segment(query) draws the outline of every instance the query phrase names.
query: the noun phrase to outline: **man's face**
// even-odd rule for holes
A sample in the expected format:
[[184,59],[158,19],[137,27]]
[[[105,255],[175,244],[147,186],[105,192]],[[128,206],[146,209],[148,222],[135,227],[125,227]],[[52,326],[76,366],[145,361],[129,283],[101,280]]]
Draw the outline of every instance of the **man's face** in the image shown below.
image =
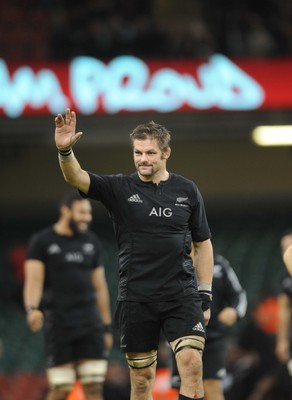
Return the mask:
[[144,140],[134,140],[133,145],[134,163],[137,170],[140,176],[144,180],[151,181],[157,173],[163,171],[166,167],[166,161],[169,155],[167,150],[163,153],[159,147],[157,139],[152,139],[148,138]]
[[89,228],[89,226],[92,220],[92,208],[90,203],[88,200],[84,199],[85,200],[77,200],[72,203],[69,214],[69,223],[70,227],[73,231],[75,233],[83,234],[87,232]]

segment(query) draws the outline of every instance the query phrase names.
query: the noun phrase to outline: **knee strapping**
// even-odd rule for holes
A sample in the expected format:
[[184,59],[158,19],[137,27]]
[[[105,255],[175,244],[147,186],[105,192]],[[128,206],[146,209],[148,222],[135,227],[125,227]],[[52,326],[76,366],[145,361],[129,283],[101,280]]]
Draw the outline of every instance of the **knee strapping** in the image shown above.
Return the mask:
[[82,363],[77,366],[77,370],[79,379],[82,384],[84,384],[96,382],[104,382],[105,378],[107,372],[108,362],[107,360],[90,360]]
[[154,364],[157,360],[157,350],[152,350],[152,351],[146,354],[145,356],[141,357],[132,357],[131,354],[127,353],[126,356],[126,357],[129,367],[134,368],[145,368],[150,366]]
[[175,355],[180,351],[184,349],[189,348],[194,349],[202,353],[204,349],[204,342],[196,338],[188,337],[184,337],[186,338],[181,338],[176,344],[174,348],[174,351]]
[[47,369],[47,377],[49,385],[52,389],[60,389],[64,390],[69,391],[71,390],[74,384],[76,377],[75,370],[72,368],[57,367],[54,367]]

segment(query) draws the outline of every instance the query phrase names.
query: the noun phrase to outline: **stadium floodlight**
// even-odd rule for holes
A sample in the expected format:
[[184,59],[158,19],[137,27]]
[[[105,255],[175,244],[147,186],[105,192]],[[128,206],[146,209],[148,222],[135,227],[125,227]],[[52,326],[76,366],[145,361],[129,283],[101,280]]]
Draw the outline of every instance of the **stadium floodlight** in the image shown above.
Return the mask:
[[254,129],[252,133],[252,138],[254,142],[258,145],[263,146],[292,146],[292,125],[281,125],[277,126],[275,125],[273,126],[259,126]]

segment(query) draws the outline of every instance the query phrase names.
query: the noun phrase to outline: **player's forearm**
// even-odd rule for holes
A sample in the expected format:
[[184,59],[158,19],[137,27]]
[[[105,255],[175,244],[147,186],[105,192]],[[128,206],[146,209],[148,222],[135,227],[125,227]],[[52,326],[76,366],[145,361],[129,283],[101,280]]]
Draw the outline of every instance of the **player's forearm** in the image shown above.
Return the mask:
[[110,304],[110,298],[108,290],[104,289],[98,292],[97,297],[97,305],[101,318],[103,325],[111,325],[112,322]]
[[84,193],[88,193],[89,185],[90,182],[88,173],[82,169],[72,150],[69,156],[63,156],[59,154],[58,159],[59,157],[59,164],[64,177],[65,181],[71,185],[79,189]]
[[28,326],[32,332],[37,332],[42,328],[44,319],[43,316],[43,312],[39,309],[42,295],[43,287],[43,282],[38,279],[32,280],[34,279],[26,280],[24,287],[24,304]]
[[287,295],[285,294],[280,294],[278,297],[279,312],[278,317],[278,327],[276,337],[277,335],[277,340],[287,340],[289,336],[291,319],[290,308],[290,300],[289,300]]
[[24,289],[24,305],[26,309],[30,307],[35,309],[39,308],[43,290],[43,282],[37,279],[27,279],[25,280]]
[[212,245],[210,239],[199,243],[194,243],[194,247],[196,264],[196,272],[199,286],[201,284],[212,284],[213,276],[214,261],[213,254],[213,250]]
[[27,260],[24,265],[25,276],[23,294],[25,307],[29,307],[38,308],[42,297],[44,281],[45,277],[44,276],[44,265],[40,261],[36,260]]

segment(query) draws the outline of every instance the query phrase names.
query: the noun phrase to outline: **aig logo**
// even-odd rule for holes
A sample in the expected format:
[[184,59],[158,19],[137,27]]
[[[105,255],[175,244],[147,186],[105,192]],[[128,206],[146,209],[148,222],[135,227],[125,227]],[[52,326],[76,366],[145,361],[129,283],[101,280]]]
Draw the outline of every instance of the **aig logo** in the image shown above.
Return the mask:
[[172,215],[172,210],[169,208],[163,208],[161,207],[157,208],[153,207],[149,215],[150,216],[163,217],[161,216],[167,217],[171,217]]
[[73,262],[80,263],[84,261],[84,257],[82,253],[80,252],[70,252],[72,253],[67,253],[65,256],[65,260],[68,262]]

